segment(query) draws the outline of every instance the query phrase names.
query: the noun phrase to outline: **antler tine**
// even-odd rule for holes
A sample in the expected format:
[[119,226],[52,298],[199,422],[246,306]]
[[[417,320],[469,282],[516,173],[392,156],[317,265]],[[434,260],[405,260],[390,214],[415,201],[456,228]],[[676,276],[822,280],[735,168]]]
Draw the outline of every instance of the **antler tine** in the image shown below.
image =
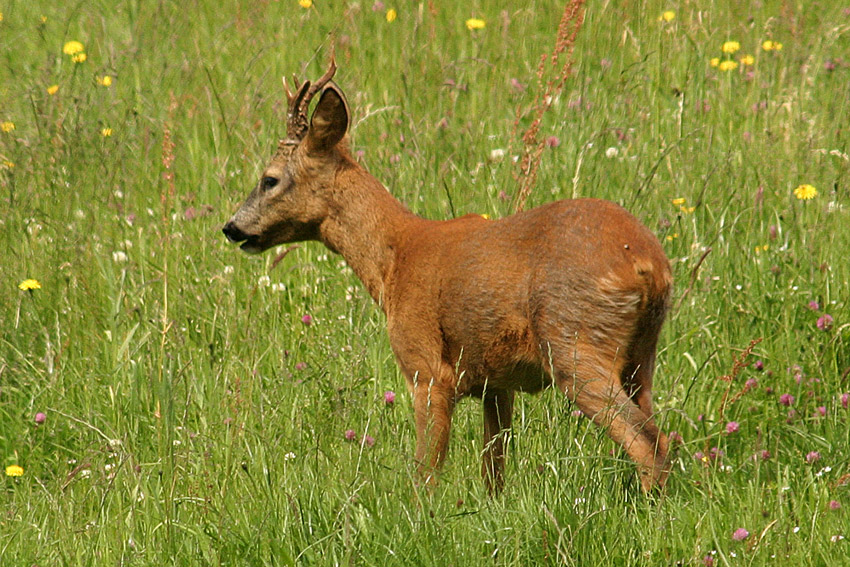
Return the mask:
[[294,92],[289,90],[289,86],[285,75],[282,79],[283,85],[288,101],[289,106],[291,107],[296,95],[301,87],[301,84],[293,72],[292,80],[294,88]]
[[312,99],[333,77],[337,69],[334,56],[332,53],[330,63],[328,69],[321,78],[310,86],[301,102],[301,108],[299,108],[299,112],[306,114],[309,105]]
[[314,84],[314,88],[317,91],[323,88],[333,77],[337,69],[335,61],[335,56],[332,52],[328,69],[322,77]]
[[308,120],[307,113],[309,105],[312,99],[332,78],[337,70],[334,56],[332,53],[330,64],[328,69],[325,73],[317,82],[312,84],[308,81],[298,86],[297,78],[295,80],[296,87],[294,95],[286,87],[286,92],[289,103],[289,118],[287,128],[287,134],[289,139],[294,140],[301,140],[306,133],[308,126]]
[[294,97],[291,91],[290,90],[285,76],[283,77],[282,78],[282,82],[285,93],[288,101],[288,105],[291,106]]

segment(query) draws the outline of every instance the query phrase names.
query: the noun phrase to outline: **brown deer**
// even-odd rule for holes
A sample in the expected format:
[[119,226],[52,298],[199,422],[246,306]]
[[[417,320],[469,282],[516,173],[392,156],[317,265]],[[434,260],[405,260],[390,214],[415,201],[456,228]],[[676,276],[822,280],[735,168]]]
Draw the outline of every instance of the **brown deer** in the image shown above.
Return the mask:
[[[315,240],[342,255],[386,315],[390,343],[413,397],[416,429],[415,459],[421,481],[430,482],[446,457],[452,414],[458,399],[471,395],[484,401],[483,479],[492,493],[502,489],[506,431],[510,429],[515,391],[535,392],[554,384],[628,453],[637,465],[644,491],[663,486],[668,473],[668,441],[653,420],[651,387],[658,335],[668,308],[672,279],[669,263],[656,237],[618,204],[596,199],[563,200],[495,221],[473,214],[446,221],[426,220],[412,213],[351,157],[347,136],[351,116],[344,94],[331,80],[336,68],[334,61],[316,84],[296,82],[293,94],[283,81],[289,103],[287,134],[246,201],[222,229],[227,238],[249,253],[258,253],[282,243]],[[310,100],[322,92],[311,118],[307,118]]]

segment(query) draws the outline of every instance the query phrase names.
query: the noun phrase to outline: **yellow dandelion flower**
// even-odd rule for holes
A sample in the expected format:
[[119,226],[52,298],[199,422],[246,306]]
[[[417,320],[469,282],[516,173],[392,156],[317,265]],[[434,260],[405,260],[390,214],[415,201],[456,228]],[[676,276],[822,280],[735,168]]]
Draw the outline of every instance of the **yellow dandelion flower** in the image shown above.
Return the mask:
[[717,57],[715,57],[710,59],[710,66],[712,67],[716,67],[719,65],[720,61],[721,60]]
[[48,94],[52,96],[56,94],[57,91],[58,93],[59,87],[60,86],[56,85],[52,85],[46,89]]
[[682,206],[681,208],[680,206],[680,211],[684,214],[692,214],[695,210],[695,206],[687,207]]
[[664,11],[659,18],[660,21],[670,22],[675,19],[675,15],[676,16],[674,11],[668,10],[669,11]]
[[63,47],[63,53],[67,54],[72,56],[84,52],[84,47],[81,42],[72,40],[65,43]]
[[299,5],[304,9],[308,9],[312,7],[312,0],[298,0]]
[[75,63],[81,63],[86,61],[88,56],[84,53],[78,53],[72,56],[72,61]]
[[34,279],[24,279],[18,286],[19,289],[25,291],[30,291],[40,289],[42,287],[39,281]]
[[0,12],[0,22],[4,21],[3,20],[3,14],[4,13]]
[[42,24],[46,24],[48,19],[47,16],[43,15],[40,18]]
[[740,50],[740,43],[736,41],[725,41],[722,46],[722,52],[728,54],[733,54]]
[[470,30],[477,30],[485,28],[486,24],[485,20],[476,18],[471,18],[466,20],[465,25]]
[[771,40],[765,40],[762,44],[762,49],[765,51],[778,51],[782,50],[783,44],[779,42]]
[[6,475],[10,477],[18,477],[23,476],[24,470],[21,466],[17,465],[8,465],[5,470]]
[[7,160],[3,160],[3,167],[10,170],[14,168],[15,167],[15,163],[11,161]]
[[112,81],[113,81],[112,77],[108,75],[101,77],[97,77],[96,80],[98,84],[105,87],[109,87],[112,85]]
[[671,235],[667,235],[666,238],[667,241],[672,241],[677,238],[679,237],[679,233],[675,233]]
[[391,23],[391,22],[395,21],[397,17],[397,13],[395,9],[391,8],[386,12],[386,21]]
[[775,51],[781,51],[783,47],[783,44],[780,42],[774,42],[773,49]]
[[5,121],[1,123],[0,124],[0,130],[5,133],[8,133],[16,129],[14,122],[9,121]]
[[485,213],[479,215],[486,220],[490,220],[490,215]]
[[757,245],[753,248],[756,254],[761,254],[762,252],[766,252],[769,248],[769,244],[764,244],[766,245]]
[[101,135],[104,137],[108,137],[112,136],[113,132],[112,128],[106,127],[101,130]]
[[745,66],[750,66],[754,65],[755,60],[753,55],[747,54],[740,58],[740,63]]
[[734,70],[738,67],[738,63],[734,61],[729,60],[721,62],[718,66],[719,70],[725,72]]
[[797,199],[802,200],[808,200],[812,199],[818,195],[818,193],[815,187],[809,184],[803,184],[796,187],[793,191],[793,193]]
[[676,198],[672,200],[672,204],[676,206],[680,206],[685,204],[686,200],[685,198]]

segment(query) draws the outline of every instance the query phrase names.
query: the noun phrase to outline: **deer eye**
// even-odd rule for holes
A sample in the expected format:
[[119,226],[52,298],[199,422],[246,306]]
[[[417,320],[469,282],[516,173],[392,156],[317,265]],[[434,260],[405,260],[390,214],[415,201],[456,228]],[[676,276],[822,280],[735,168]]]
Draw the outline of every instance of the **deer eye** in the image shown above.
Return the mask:
[[261,186],[264,191],[272,188],[279,183],[279,179],[274,177],[263,177],[262,179]]

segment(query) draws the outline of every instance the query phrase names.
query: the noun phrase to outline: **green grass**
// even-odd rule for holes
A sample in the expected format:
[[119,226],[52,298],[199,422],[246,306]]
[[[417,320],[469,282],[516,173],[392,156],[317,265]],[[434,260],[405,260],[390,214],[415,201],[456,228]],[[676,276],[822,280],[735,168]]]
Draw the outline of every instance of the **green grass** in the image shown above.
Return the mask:
[[[36,2],[0,6],[0,120],[16,127],[0,134],[0,453],[3,466],[22,465],[23,476],[0,478],[0,563],[4,565],[701,565],[708,554],[719,565],[838,565],[850,560],[850,493],[850,412],[840,401],[850,387],[849,262],[850,17],[840,4],[706,2],[590,3],[575,49],[574,74],[546,116],[540,133],[561,143],[545,151],[530,205],[576,196],[603,197],[622,203],[659,235],[675,269],[677,305],[662,333],[655,390],[662,426],[683,436],[666,493],[655,499],[642,496],[631,461],[555,392],[518,398],[504,495],[489,500],[479,479],[481,411],[468,401],[456,411],[450,457],[439,486],[430,494],[414,488],[412,405],[386,339],[383,316],[339,258],[316,244],[302,245],[270,272],[272,254],[249,258],[227,244],[218,230],[244,198],[284,132],[281,75],[316,78],[335,44],[340,83],[354,110],[353,144],[370,171],[417,213],[434,219],[473,212],[509,215],[515,193],[513,124],[540,96],[535,75],[540,55],[551,51],[563,4],[542,0],[503,13],[501,1],[392,3],[399,16],[392,24],[370,3],[318,1],[307,11],[294,0],[251,2]],[[756,58],[752,68],[723,72],[709,65],[728,39]],[[728,383],[734,358],[759,337],[749,365]],[[84,43],[87,60],[76,64],[61,49],[69,39]],[[804,182],[818,188],[817,198],[800,202],[792,190]],[[377,440],[372,447],[343,440],[348,428]],[[472,33],[463,24],[470,16],[486,19],[486,28]],[[43,288],[30,292],[16,288],[25,277],[38,279]],[[760,49],[766,38],[783,42],[778,53]],[[383,404],[386,389],[400,392],[393,407]],[[835,320],[827,331],[816,325],[826,312]],[[738,527],[751,533],[742,543],[731,538]],[[493,149],[509,150],[503,161],[489,159]],[[668,8],[677,13],[669,24],[657,19]],[[738,433],[725,434],[729,420],[741,424]],[[790,408],[780,404],[781,393],[795,397]],[[715,447],[723,456],[702,460]]]

